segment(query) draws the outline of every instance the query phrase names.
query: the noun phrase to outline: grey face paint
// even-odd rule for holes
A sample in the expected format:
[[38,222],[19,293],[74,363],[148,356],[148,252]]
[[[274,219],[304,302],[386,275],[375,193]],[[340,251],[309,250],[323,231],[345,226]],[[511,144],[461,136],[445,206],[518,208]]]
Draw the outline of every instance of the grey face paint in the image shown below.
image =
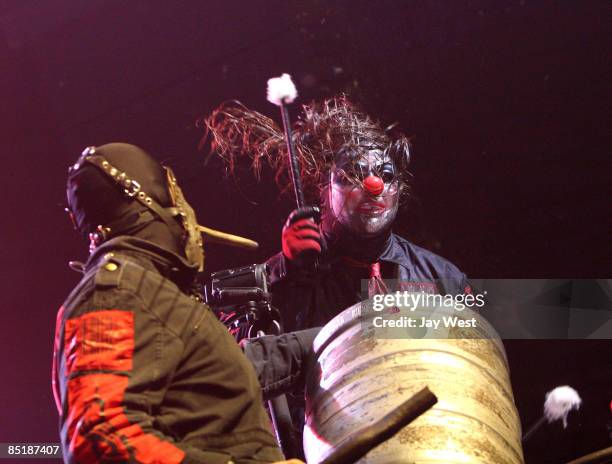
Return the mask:
[[[378,150],[371,150],[357,157],[343,154],[337,161],[330,174],[329,203],[334,216],[339,222],[352,232],[360,236],[369,237],[375,236],[387,230],[393,223],[398,212],[400,190],[399,183],[395,178],[395,167],[390,157],[386,154]],[[369,176],[379,177],[384,183],[384,188],[380,194],[370,193],[363,185],[363,180]]]

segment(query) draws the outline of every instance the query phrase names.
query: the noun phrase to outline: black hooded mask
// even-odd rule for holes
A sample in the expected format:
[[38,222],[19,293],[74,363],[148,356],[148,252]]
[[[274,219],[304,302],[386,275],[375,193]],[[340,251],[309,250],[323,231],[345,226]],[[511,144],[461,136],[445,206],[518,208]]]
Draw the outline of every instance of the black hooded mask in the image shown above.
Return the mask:
[[130,235],[149,240],[186,258],[191,263],[202,269],[203,265],[202,239],[193,210],[185,200],[171,170],[163,166],[145,151],[133,145],[122,143],[111,143],[98,147],[90,147],[85,149],[78,161],[70,169],[67,184],[67,197],[70,211],[75,227],[90,239],[90,252],[107,239],[120,235]]

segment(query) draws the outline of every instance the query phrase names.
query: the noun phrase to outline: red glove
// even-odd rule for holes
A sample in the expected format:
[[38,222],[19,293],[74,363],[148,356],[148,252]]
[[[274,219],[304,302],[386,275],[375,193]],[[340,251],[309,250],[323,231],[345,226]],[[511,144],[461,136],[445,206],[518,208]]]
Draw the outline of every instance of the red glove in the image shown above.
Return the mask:
[[289,216],[282,230],[282,250],[285,257],[290,260],[295,260],[304,255],[305,252],[320,253],[322,248],[321,235],[316,221],[320,220],[320,210],[316,207],[309,206],[296,209]]

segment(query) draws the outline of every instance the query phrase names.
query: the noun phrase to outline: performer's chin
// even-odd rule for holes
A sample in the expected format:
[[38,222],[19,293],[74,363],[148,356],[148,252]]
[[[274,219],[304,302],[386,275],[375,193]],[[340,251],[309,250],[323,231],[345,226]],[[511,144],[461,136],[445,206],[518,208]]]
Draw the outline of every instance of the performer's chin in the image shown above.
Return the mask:
[[362,222],[356,232],[359,236],[366,237],[375,237],[386,231],[388,227],[387,227],[385,223],[379,220],[368,220]]
[[375,215],[361,216],[360,233],[361,235],[369,237],[373,237],[381,234],[387,231],[393,221],[392,217],[389,216],[393,216],[392,212],[387,211],[382,214]]

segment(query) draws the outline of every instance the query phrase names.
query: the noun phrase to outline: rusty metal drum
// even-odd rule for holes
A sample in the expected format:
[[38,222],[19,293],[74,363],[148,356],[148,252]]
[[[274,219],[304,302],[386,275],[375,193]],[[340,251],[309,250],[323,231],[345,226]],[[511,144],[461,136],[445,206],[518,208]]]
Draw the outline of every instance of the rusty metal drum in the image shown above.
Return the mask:
[[[325,326],[315,341],[318,364],[310,378],[306,396],[306,423],[304,431],[304,446],[308,464],[320,463],[343,440],[363,427],[373,423],[427,385],[438,398],[438,403],[430,410],[403,429],[392,438],[367,454],[359,463],[447,464],[472,463],[517,464],[524,463],[521,445],[521,425],[512,392],[505,350],[496,332],[478,312],[469,309],[396,307],[382,313],[372,310],[371,301],[355,305],[342,312]],[[381,327],[381,320],[396,320],[395,328]],[[437,329],[431,328],[435,323],[422,323],[423,319],[441,321]],[[414,318],[412,326],[406,322],[407,318]]]

